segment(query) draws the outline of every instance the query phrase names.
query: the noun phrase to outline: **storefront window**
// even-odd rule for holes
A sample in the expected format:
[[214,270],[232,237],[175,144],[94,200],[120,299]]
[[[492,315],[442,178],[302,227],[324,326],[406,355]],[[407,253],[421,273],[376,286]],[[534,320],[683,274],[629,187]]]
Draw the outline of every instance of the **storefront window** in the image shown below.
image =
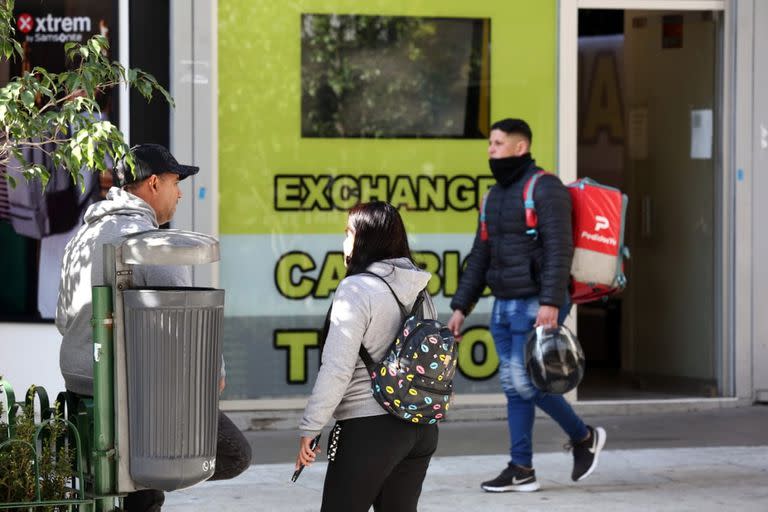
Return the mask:
[[[65,190],[43,194],[37,182],[27,183],[16,175],[17,187],[11,188],[6,180],[6,167],[0,166],[0,279],[5,284],[0,289],[0,321],[24,322],[51,321],[55,315],[61,261],[65,245],[78,228],[82,214],[90,203],[99,198],[102,187],[96,174],[86,173],[83,193],[74,184]],[[68,42],[85,43],[91,36],[99,34],[107,38],[111,45],[109,58],[117,58],[117,9],[113,2],[52,0],[43,3],[38,0],[17,0],[13,8],[16,21],[16,37],[23,49],[22,58],[4,62],[0,68],[0,83],[4,85],[13,77],[28,72],[39,66],[56,73],[66,70],[69,65],[65,59],[64,45]],[[116,122],[116,95],[106,93],[96,96],[104,119]],[[53,166],[44,149],[33,150],[31,157],[34,161],[42,162],[53,171]]]
[[483,49],[489,47],[489,19],[395,17],[360,15],[302,14],[301,39],[302,137],[443,138],[486,138],[488,133],[487,111],[489,99],[488,60],[483,58]]
[[[298,0],[283,3],[249,0],[220,0],[218,33],[218,219],[221,254],[219,286],[225,290],[224,353],[227,364],[227,384],[222,400],[301,396],[311,392],[319,366],[320,333],[335,290],[346,273],[341,252],[348,209],[359,202],[386,201],[398,207],[407,229],[413,259],[433,275],[428,286],[441,319],[446,320],[477,228],[477,205],[494,180],[488,167],[487,134],[492,121],[506,117],[523,117],[533,126],[537,164],[555,170],[557,8],[554,2],[446,2],[442,0],[375,2],[348,2],[340,0]],[[491,300],[482,298],[465,326],[456,384],[463,392],[498,392],[497,357],[488,327]]]

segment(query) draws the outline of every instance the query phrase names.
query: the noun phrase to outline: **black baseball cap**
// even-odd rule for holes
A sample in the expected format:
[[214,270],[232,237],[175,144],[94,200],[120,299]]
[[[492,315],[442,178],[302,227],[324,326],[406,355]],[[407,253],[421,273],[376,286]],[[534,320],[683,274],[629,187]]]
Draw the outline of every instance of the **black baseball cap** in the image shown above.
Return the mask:
[[140,144],[131,148],[135,163],[133,173],[123,158],[112,170],[113,186],[122,187],[128,184],[141,181],[153,175],[158,175],[164,173],[173,173],[179,175],[180,180],[198,173],[199,167],[179,164],[167,148],[158,144]]

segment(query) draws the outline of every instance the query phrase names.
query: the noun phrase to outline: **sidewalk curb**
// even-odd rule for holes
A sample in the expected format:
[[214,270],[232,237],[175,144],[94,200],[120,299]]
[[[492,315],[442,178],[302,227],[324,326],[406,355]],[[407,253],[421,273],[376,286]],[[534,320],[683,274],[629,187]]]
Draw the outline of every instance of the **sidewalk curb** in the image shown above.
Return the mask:
[[[701,399],[688,399],[617,401],[593,401],[577,402],[572,405],[579,416],[614,415],[619,416],[679,412],[689,412],[751,406],[753,402],[747,399],[727,398]],[[303,412],[306,398],[223,401],[220,407],[240,429],[246,431],[277,430],[288,430],[296,428]],[[477,421],[502,420],[506,418],[506,406],[504,395],[500,394],[466,395],[457,398],[448,421]],[[537,409],[537,417],[541,417],[545,414]]]

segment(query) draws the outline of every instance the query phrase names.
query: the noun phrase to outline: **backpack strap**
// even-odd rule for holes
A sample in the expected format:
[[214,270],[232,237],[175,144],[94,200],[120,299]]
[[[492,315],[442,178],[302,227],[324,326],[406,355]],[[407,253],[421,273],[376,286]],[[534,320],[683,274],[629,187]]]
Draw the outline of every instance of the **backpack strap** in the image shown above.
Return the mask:
[[372,272],[363,272],[360,274],[370,275],[376,277],[382,281],[387,287],[396,301],[401,312],[402,316],[407,317],[408,315],[408,311],[406,307],[402,303],[399,299],[390,285],[384,278]]
[[489,237],[488,234],[486,216],[486,206],[488,198],[490,194],[490,188],[484,195],[481,202],[480,209],[480,238],[483,242],[487,241]]
[[375,372],[375,364],[366,348],[361,343],[359,351],[359,356],[363,361],[369,373]]
[[523,199],[525,211],[526,227],[527,227],[526,234],[531,235],[534,239],[537,238],[538,233],[537,229],[538,219],[535,208],[534,191],[536,183],[541,176],[547,173],[547,171],[539,170],[528,179],[523,188]]
[[[370,272],[363,272],[360,274],[364,274],[374,276],[380,279],[385,284],[392,294],[396,301],[403,317],[407,318],[410,316],[416,315],[418,310],[422,306],[425,299],[424,295],[426,288],[420,291],[414,304],[409,314],[407,309],[401,302],[388,282],[382,277],[377,274]],[[361,342],[359,354],[369,372],[375,371],[375,364],[370,354]]]

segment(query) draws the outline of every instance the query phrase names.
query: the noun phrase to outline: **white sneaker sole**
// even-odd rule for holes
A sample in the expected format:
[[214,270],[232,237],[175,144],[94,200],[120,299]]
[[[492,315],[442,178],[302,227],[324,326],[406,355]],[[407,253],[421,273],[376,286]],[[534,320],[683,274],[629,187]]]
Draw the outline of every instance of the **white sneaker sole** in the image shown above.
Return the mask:
[[605,430],[601,427],[595,427],[594,431],[597,436],[597,446],[595,451],[595,455],[592,463],[590,467],[577,481],[581,481],[585,479],[590,476],[597,467],[598,463],[599,456],[603,448],[606,441],[607,435]]
[[482,489],[488,492],[502,493],[503,492],[534,492],[539,490],[540,488],[538,481],[535,481],[530,483],[517,485],[513,485],[497,487],[485,486],[481,485]]

